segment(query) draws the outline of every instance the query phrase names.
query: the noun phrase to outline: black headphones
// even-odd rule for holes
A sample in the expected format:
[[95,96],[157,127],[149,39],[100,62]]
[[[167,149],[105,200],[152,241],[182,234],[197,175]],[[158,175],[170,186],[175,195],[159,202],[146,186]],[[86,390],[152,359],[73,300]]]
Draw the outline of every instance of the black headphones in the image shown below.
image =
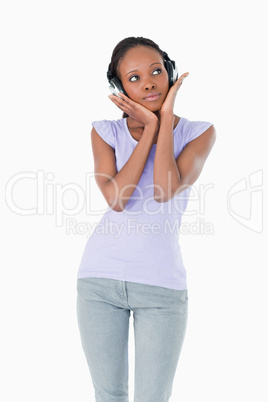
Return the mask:
[[[169,88],[173,85],[178,78],[178,70],[176,66],[175,61],[170,60],[170,59],[166,52],[163,52],[164,64],[165,67],[167,71],[169,80]],[[111,67],[111,63],[110,62],[107,73],[107,78],[110,85],[109,88],[113,94],[118,96],[120,92],[128,96],[122,85],[121,80],[116,77],[112,75],[110,67]]]

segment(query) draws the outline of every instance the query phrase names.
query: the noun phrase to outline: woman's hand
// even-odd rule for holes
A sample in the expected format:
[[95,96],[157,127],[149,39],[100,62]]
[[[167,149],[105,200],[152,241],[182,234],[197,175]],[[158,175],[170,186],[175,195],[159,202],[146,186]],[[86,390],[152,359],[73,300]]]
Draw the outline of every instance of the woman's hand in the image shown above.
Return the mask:
[[170,89],[165,99],[164,103],[163,103],[160,111],[160,115],[171,113],[169,114],[173,115],[173,110],[177,93],[181,86],[183,81],[189,74],[188,72],[183,74],[178,78],[178,79],[173,85]]
[[108,96],[114,104],[118,107],[130,117],[135,120],[144,125],[144,127],[152,123],[157,123],[158,119],[156,115],[152,112],[143,106],[138,103],[133,101],[122,93],[120,93],[120,97],[122,97],[122,99],[117,96],[113,95]]
[[[120,97],[113,95],[108,96],[114,104],[120,109],[133,119],[137,121],[145,126],[152,123],[158,123],[158,118],[156,114],[152,112],[148,109],[140,104],[132,100],[125,95],[120,92]],[[173,117],[173,110],[177,93],[183,81],[189,74],[189,72],[182,74],[170,89],[160,110],[160,116],[165,114],[165,115],[170,113]]]

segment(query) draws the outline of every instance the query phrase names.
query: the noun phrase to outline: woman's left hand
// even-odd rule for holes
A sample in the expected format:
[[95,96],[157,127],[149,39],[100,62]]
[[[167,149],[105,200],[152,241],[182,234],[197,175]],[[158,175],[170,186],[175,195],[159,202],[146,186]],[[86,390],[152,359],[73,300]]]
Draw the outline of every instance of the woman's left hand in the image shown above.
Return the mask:
[[189,74],[188,72],[183,74],[182,74],[174,84],[173,84],[168,93],[163,104],[162,105],[160,112],[160,114],[172,113],[173,115],[173,110],[177,93],[181,86],[183,81]]

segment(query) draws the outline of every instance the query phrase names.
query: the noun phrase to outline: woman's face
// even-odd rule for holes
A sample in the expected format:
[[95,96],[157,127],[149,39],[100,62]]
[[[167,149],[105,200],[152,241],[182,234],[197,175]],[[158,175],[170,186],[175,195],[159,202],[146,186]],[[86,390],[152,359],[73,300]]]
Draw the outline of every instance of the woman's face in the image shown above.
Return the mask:
[[145,46],[138,46],[127,51],[119,67],[119,77],[126,92],[132,100],[144,106],[152,112],[160,110],[163,103],[169,90],[168,75],[164,65],[163,59],[159,52],[152,48]]

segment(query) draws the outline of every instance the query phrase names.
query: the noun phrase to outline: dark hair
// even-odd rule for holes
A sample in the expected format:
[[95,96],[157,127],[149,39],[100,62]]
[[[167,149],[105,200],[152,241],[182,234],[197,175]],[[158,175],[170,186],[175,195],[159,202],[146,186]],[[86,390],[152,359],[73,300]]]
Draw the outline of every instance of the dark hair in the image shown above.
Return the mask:
[[[163,61],[164,59],[163,52],[156,43],[149,39],[142,37],[129,37],[120,41],[116,46],[113,51],[111,59],[110,67],[110,71],[111,75],[120,79],[119,72],[119,67],[124,57],[128,50],[135,47],[141,46],[145,46],[150,47],[154,49],[159,52],[159,54],[163,57]],[[123,117],[127,117],[129,116],[125,113],[124,112]]]
[[156,43],[149,39],[141,37],[129,37],[120,41],[116,46],[113,51],[111,59],[110,70],[112,75],[118,77],[119,79],[119,72],[118,70],[120,65],[123,58],[129,49],[140,46],[145,46],[150,47],[154,49],[159,52],[162,57],[163,57],[163,52]]

